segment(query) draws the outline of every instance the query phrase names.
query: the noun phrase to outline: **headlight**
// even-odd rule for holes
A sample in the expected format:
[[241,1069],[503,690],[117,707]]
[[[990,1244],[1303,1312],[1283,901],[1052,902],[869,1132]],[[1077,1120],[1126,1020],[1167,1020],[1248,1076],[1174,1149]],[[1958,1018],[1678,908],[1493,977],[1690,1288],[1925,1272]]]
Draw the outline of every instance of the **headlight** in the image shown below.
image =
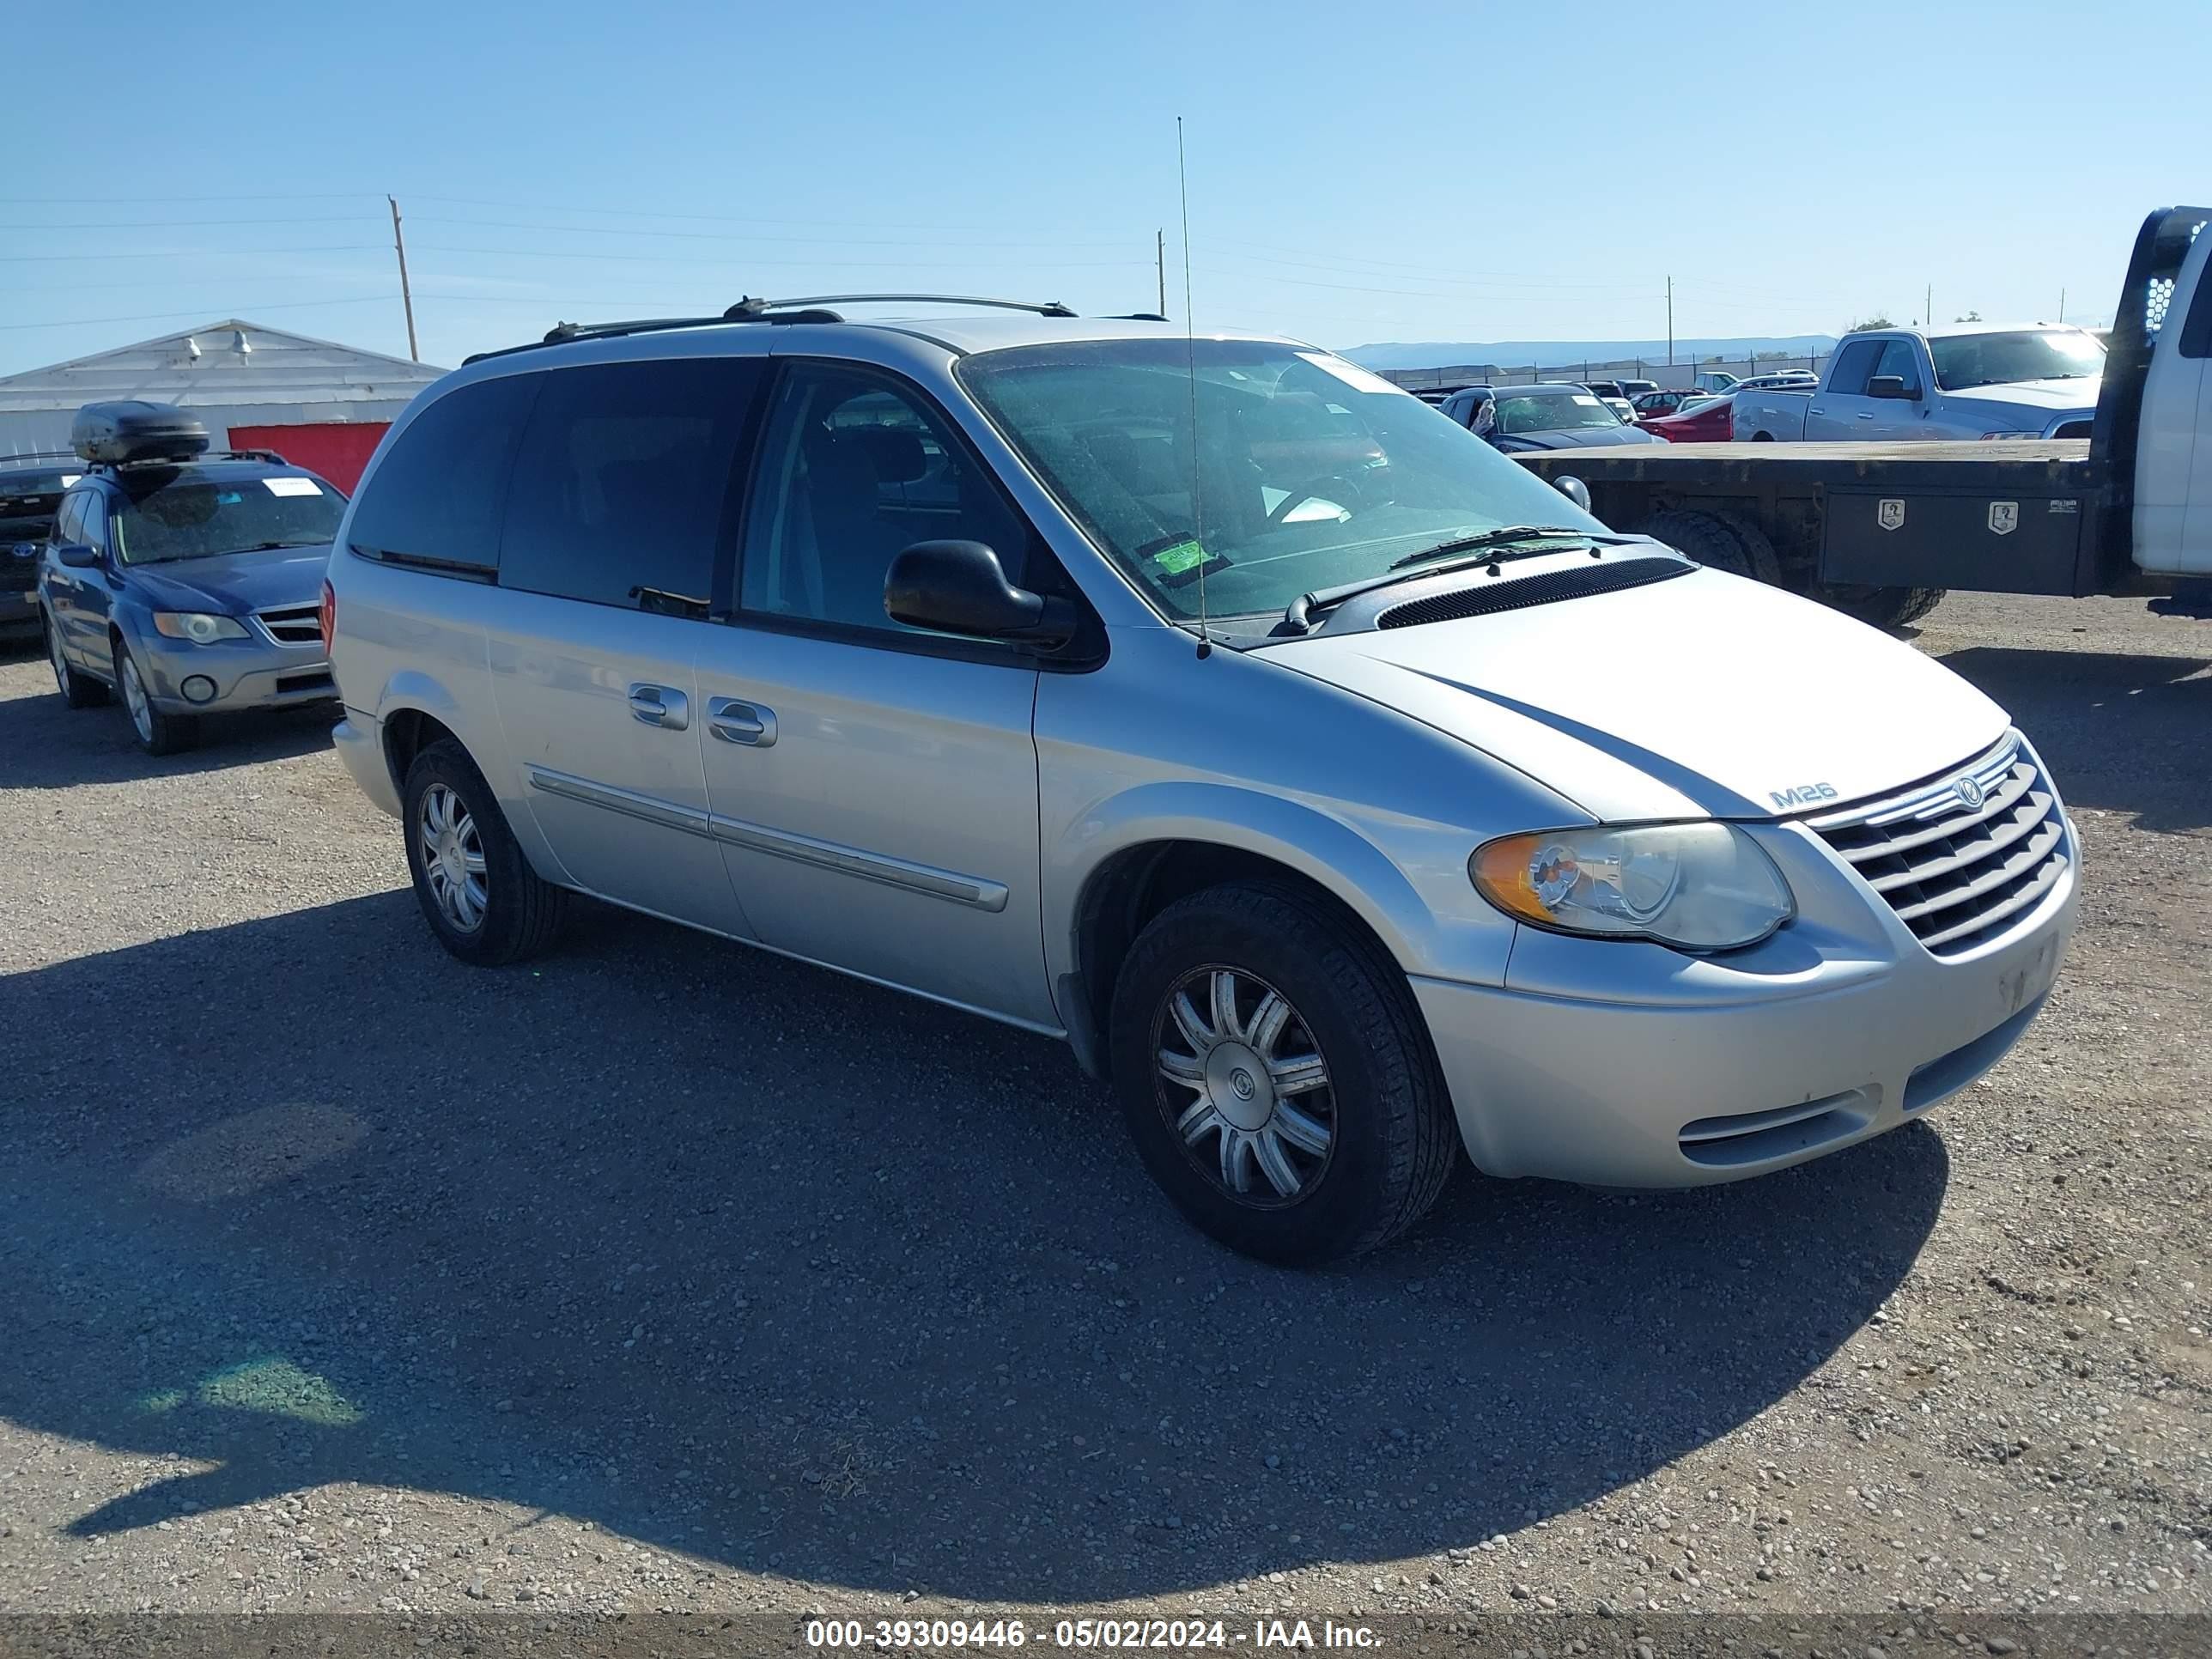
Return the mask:
[[1794,915],[1794,898],[1773,861],[1747,834],[1726,823],[1708,822],[1623,828],[1601,826],[1506,836],[1483,844],[1469,859],[1469,872],[1476,890],[1510,917],[1554,931],[1595,937],[1646,939],[1689,951],[1717,951],[1748,945],[1765,939]]
[[224,639],[246,639],[251,637],[244,625],[230,617],[205,613],[155,612],[153,618],[156,631],[166,636],[204,644]]

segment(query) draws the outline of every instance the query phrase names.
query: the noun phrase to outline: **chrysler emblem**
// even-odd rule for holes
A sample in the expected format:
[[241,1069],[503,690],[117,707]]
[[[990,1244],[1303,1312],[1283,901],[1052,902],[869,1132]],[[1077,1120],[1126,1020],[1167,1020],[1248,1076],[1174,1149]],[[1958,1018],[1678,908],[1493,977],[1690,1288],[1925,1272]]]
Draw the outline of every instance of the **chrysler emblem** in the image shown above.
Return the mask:
[[1978,808],[1984,801],[1984,792],[1981,785],[1972,776],[1962,776],[1953,782],[1953,791],[1960,804],[1969,809]]

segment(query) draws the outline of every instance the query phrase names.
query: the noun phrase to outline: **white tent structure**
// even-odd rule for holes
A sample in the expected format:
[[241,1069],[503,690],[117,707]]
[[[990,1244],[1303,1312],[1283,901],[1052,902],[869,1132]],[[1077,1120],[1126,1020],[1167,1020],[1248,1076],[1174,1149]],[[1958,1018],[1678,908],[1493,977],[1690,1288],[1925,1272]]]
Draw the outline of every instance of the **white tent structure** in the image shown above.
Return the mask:
[[133,398],[179,404],[200,416],[216,447],[272,447],[350,490],[381,432],[422,388],[447,372],[441,368],[231,319],[0,379],[0,456],[68,448],[74,412],[87,402]]

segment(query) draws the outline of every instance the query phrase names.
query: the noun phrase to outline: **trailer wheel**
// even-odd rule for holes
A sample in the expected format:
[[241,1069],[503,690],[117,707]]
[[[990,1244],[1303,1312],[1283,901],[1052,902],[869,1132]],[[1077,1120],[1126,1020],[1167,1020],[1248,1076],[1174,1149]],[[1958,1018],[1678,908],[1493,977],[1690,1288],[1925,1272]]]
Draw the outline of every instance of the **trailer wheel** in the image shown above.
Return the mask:
[[1814,592],[1821,602],[1872,626],[1894,631],[1927,617],[1946,596],[1947,589],[1825,583]]
[[1770,539],[1756,524],[1737,514],[1703,509],[1672,508],[1654,515],[1644,532],[1705,566],[1778,586],[1782,578],[1780,563]]

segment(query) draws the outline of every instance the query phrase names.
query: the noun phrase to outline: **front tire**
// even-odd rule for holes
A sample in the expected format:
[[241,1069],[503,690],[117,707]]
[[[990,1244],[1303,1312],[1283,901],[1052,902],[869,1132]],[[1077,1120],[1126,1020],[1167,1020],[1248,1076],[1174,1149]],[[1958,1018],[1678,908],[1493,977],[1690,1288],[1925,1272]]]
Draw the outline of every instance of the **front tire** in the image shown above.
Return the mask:
[[1285,1265],[1311,1266],[1371,1250],[1409,1229],[1433,1206],[1455,1162],[1456,1126],[1404,975],[1353,928],[1301,893],[1270,885],[1237,884],[1205,890],[1168,906],[1137,938],[1117,976],[1109,1028],[1115,1086],[1146,1170],[1194,1225],[1240,1253]]
[[149,690],[127,646],[118,641],[115,644],[113,659],[117,688],[140,748],[149,755],[161,757],[193,747],[198,738],[198,723],[193,717],[166,714],[152,703]]
[[501,966],[539,953],[553,941],[565,916],[567,895],[532,871],[489,786],[459,742],[446,738],[425,748],[410,764],[403,788],[403,821],[408,862],[418,902],[433,931],[449,953],[474,965]]
[[61,696],[69,708],[80,709],[100,705],[107,700],[107,688],[93,677],[82,673],[69,664],[63,648],[60,634],[51,616],[43,617],[43,629],[50,663]]

